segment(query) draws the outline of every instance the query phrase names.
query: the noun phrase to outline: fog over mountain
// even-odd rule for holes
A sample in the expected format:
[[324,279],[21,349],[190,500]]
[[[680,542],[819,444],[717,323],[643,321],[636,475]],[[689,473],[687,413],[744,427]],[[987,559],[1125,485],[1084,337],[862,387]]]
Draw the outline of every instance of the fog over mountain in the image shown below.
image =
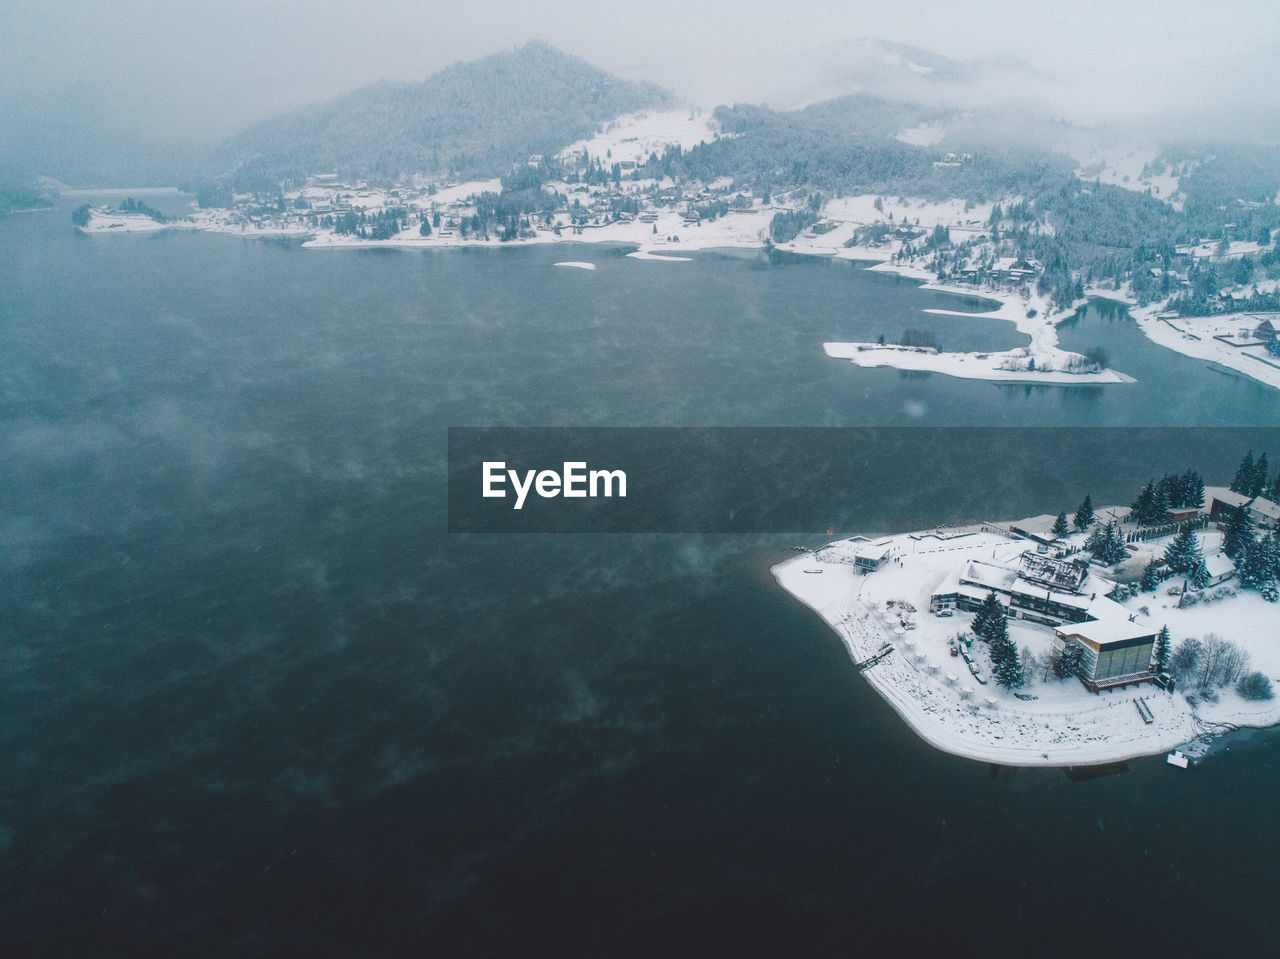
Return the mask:
[[782,7],[751,0],[735,4],[657,0],[643,6],[573,0],[552,4],[405,2],[318,4],[288,0],[264,6],[243,0],[197,0],[176,7],[157,0],[130,0],[108,6],[77,2],[57,6],[14,0],[0,8],[0,34],[13,39],[0,63],[0,120],[13,134],[0,155],[0,169],[39,173],[45,157],[101,156],[100,169],[117,180],[171,168],[173,155],[195,155],[269,117],[333,99],[376,81],[419,82],[443,69],[540,39],[624,80],[653,82],[706,109],[721,103],[754,102],[788,109],[859,91],[953,108],[1029,113],[1082,125],[1119,122],[1152,135],[1277,137],[1277,62],[1270,48],[1280,29],[1280,11],[1273,5],[1239,0],[1222,4],[1066,2],[1043,8],[1008,2],[987,3],[980,10],[935,2],[832,5],[805,0]]

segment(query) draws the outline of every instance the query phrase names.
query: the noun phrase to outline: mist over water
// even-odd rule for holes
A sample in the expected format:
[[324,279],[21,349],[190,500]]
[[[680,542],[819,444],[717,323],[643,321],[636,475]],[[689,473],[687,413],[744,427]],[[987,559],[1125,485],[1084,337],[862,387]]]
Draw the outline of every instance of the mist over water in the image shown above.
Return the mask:
[[[635,261],[596,247],[573,252],[597,271],[555,270],[553,249],[416,252],[318,251],[198,233],[86,238],[70,231],[67,209],[0,221],[0,589],[0,764],[0,941],[7,955],[200,955],[643,954],[737,950],[799,952],[1079,949],[1081,909],[1094,917],[1087,940],[1119,949],[1258,952],[1275,937],[1271,802],[1280,783],[1272,732],[1237,741],[1188,776],[1142,760],[1122,774],[1076,783],[1054,770],[995,770],[930,750],[865,686],[830,630],[776,587],[767,569],[811,536],[449,536],[445,531],[447,426],[1274,425],[1280,418],[1275,392],[1152,347],[1120,312],[1095,304],[1062,332],[1067,349],[1102,343],[1137,384],[1104,388],[1013,387],[852,367],[822,355],[821,343],[929,327],[947,349],[1005,349],[1021,342],[1010,325],[920,310],[983,308],[845,263],[702,253],[684,265]],[[1111,907],[1119,888],[1141,890],[1150,915],[1178,915],[1193,884],[1202,916],[1188,927],[1145,923]],[[900,517],[926,526],[936,514],[905,463]],[[969,481],[975,507],[1003,513],[999,482]],[[1154,470],[1194,465],[1215,480],[1236,462],[1192,463],[1180,448]],[[1128,501],[1131,485],[1099,475],[1093,501]],[[1234,813],[1205,825],[1228,796]],[[992,449],[993,478],[1008,459]]]

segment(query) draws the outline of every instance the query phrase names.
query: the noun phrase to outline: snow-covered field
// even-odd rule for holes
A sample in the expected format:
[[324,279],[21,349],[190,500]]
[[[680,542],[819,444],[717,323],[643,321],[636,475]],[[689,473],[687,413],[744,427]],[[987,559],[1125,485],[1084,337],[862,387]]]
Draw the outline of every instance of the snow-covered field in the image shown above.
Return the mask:
[[92,210],[89,221],[81,230],[87,233],[102,233],[114,231],[123,232],[153,232],[183,226],[195,228],[190,224],[161,223],[144,214],[107,212]]
[[607,166],[624,161],[643,162],[654,152],[661,156],[669,146],[678,145],[685,150],[714,138],[717,132],[710,115],[703,116],[701,111],[674,110],[636,113],[620,117],[590,139],[578,141],[563,149],[558,156],[567,157],[581,154],[585,150],[590,157]]
[[1161,172],[1144,174],[1144,170],[1151,161],[1155,160],[1157,152],[1154,147],[1143,145],[1132,145],[1124,147],[1113,147],[1105,152],[1096,148],[1079,158],[1082,166],[1075,173],[1082,179],[1117,186],[1138,192],[1151,191],[1152,196],[1167,202],[1177,210],[1181,210],[1183,205],[1179,177],[1167,168]]
[[921,123],[914,127],[901,130],[895,135],[895,139],[907,144],[917,146],[931,146],[939,142],[946,133],[946,128],[939,124]]
[[[1251,332],[1258,326],[1259,316],[1255,314],[1223,314],[1205,317],[1184,317],[1158,318],[1159,306],[1143,308],[1130,307],[1130,312],[1145,335],[1155,343],[1166,348],[1237,371],[1276,389],[1280,389],[1280,358],[1270,356],[1262,346],[1237,347],[1216,339],[1217,335],[1238,336]],[[1280,317],[1273,317],[1274,324]]]
[[[1203,721],[1260,727],[1280,724],[1280,698],[1258,703],[1245,701],[1230,688],[1222,691],[1219,703],[1191,705],[1182,693],[1168,694],[1150,685],[1094,695],[1074,679],[1060,681],[1037,670],[1020,693],[1033,699],[1019,699],[989,679],[985,686],[974,680],[962,659],[949,655],[950,638],[970,625],[970,613],[943,618],[928,614],[929,596],[947,574],[969,559],[1008,562],[1033,543],[982,532],[955,538],[939,538],[926,532],[891,537],[893,557],[885,568],[865,576],[841,559],[839,548],[799,556],[773,568],[773,574],[782,587],[816,611],[839,635],[855,661],[862,662],[890,642],[894,651],[861,673],[923,739],[942,750],[972,759],[1011,765],[1089,765],[1159,754],[1203,736]],[[1146,605],[1151,623],[1168,625],[1174,641],[1214,632],[1249,649],[1252,666],[1275,679],[1280,673],[1280,636],[1276,636],[1276,606],[1244,591],[1233,598],[1180,610],[1166,594],[1145,594],[1126,603],[1136,612]],[[1010,635],[1016,645],[1043,657],[1051,647],[1051,629],[1010,619]],[[895,632],[899,607],[886,604],[904,600],[916,607],[916,629]],[[1133,700],[1143,698],[1155,720],[1146,725]]]

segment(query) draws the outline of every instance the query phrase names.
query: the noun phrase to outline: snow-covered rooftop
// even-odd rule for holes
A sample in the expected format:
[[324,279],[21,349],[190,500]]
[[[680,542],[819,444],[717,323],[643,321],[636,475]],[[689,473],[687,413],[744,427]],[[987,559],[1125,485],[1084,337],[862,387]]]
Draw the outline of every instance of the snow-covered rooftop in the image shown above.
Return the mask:
[[1235,572],[1236,568],[1235,564],[1226,554],[1219,552],[1205,557],[1204,562],[1206,569],[1210,576],[1216,579],[1224,577]]
[[[1079,623],[1065,623],[1055,629],[1058,634],[1065,637],[1079,637],[1098,647],[1151,636],[1158,632],[1157,628],[1138,618],[1130,620],[1127,616],[1110,616],[1104,619],[1097,619]],[[1121,612],[1125,612],[1121,606]]]
[[1247,505],[1250,501],[1250,497],[1241,494],[1224,487],[1205,487],[1206,503],[1211,504],[1213,500],[1217,500],[1227,506],[1234,507]]

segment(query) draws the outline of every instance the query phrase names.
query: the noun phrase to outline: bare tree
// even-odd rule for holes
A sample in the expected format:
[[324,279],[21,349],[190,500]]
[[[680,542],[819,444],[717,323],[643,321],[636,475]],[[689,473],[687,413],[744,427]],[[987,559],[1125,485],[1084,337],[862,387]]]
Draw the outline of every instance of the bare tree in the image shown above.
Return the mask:
[[1205,636],[1202,643],[1202,651],[1197,663],[1198,685],[1201,690],[1225,686],[1235,682],[1249,663],[1249,653],[1235,644],[1225,640],[1215,634],[1210,633]]

